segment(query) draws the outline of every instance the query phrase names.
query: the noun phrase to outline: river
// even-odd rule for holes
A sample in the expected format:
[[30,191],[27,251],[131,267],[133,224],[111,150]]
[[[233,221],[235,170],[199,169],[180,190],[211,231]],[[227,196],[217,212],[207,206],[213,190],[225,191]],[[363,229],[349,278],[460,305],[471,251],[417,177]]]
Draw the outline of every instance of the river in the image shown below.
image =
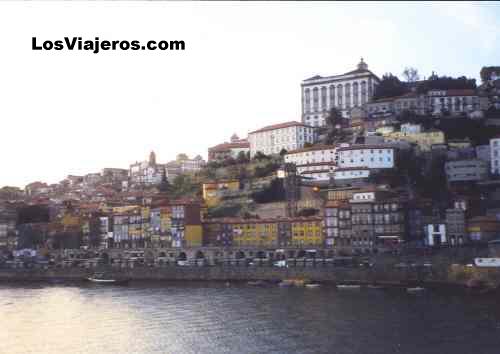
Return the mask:
[[0,354],[106,353],[169,353],[173,354],[190,353],[316,353],[361,354],[413,353],[500,354],[500,302],[493,296],[461,295],[432,291],[416,294],[408,294],[402,290],[388,289],[336,290],[332,285],[316,289],[267,287],[254,287],[243,284],[232,284],[204,282],[167,282],[157,283],[133,282],[127,286],[108,287],[81,283],[48,285],[42,283],[0,284]]

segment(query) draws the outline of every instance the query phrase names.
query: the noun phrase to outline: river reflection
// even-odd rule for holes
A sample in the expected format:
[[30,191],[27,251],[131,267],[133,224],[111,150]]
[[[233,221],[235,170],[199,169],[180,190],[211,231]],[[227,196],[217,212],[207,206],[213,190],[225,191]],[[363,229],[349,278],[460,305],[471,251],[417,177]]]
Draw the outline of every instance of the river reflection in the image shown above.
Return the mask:
[[0,285],[0,353],[186,353],[419,353],[500,353],[500,306],[494,297],[443,294],[430,291],[419,295],[413,295],[397,290],[365,289],[359,290],[339,290],[326,286],[318,289],[265,287],[218,283],[133,283],[124,287],[102,287],[94,285],[76,284],[44,285],[40,283]]

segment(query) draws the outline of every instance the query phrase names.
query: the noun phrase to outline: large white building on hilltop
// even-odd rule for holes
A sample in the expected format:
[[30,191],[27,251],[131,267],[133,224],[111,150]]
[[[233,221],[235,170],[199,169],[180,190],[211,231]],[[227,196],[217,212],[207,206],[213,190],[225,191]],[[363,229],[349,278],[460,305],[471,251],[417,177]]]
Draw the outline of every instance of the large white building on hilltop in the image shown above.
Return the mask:
[[248,138],[250,145],[250,154],[252,158],[258,152],[268,155],[273,154],[279,154],[284,149],[288,151],[303,148],[305,143],[314,143],[314,128],[302,123],[293,121],[284,123],[268,126],[249,133]]
[[302,81],[301,85],[302,107],[302,119],[303,123],[313,126],[325,126],[325,118],[332,107],[337,107],[342,113],[343,117],[350,118],[350,110],[355,107],[361,107],[370,101],[380,80],[375,74],[368,70],[368,66],[362,58],[356,69],[341,75],[323,77],[318,75]]

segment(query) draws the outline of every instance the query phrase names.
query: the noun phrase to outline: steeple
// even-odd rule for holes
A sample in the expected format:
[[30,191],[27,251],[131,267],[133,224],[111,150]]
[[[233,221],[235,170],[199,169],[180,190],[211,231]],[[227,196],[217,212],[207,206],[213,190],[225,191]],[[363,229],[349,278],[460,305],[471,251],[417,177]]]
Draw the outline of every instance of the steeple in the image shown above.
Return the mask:
[[154,167],[155,165],[156,167],[156,156],[154,152],[155,151],[151,151],[150,153],[149,160],[149,165]]
[[364,61],[362,57],[361,58],[361,59],[357,66],[358,70],[368,70],[368,66]]

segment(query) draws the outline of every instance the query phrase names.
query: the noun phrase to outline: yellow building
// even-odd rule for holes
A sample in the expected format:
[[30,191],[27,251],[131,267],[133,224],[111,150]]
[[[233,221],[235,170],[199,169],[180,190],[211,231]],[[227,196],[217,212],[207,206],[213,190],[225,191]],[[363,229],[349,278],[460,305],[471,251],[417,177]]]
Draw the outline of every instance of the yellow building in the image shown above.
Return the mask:
[[202,188],[203,198],[207,206],[210,207],[217,205],[220,201],[221,197],[228,191],[238,191],[240,188],[240,184],[239,180],[220,180],[218,181],[208,182],[202,184]]
[[295,246],[322,246],[324,242],[324,239],[322,231],[322,219],[318,217],[305,217],[303,218],[294,218],[290,220],[291,225],[292,237],[292,244]]
[[404,141],[417,144],[422,151],[430,151],[432,146],[436,144],[445,144],[445,137],[443,131],[434,130],[430,130],[432,131],[415,133],[401,132],[400,131],[396,132],[389,133],[384,136],[384,140],[387,142],[391,142]]
[[203,233],[202,229],[202,225],[198,225],[186,225],[185,228],[184,238],[186,247],[198,247],[202,246]]
[[236,221],[233,225],[233,246],[269,247],[277,245],[278,237],[278,220],[273,220],[257,219],[255,220],[242,220]]

